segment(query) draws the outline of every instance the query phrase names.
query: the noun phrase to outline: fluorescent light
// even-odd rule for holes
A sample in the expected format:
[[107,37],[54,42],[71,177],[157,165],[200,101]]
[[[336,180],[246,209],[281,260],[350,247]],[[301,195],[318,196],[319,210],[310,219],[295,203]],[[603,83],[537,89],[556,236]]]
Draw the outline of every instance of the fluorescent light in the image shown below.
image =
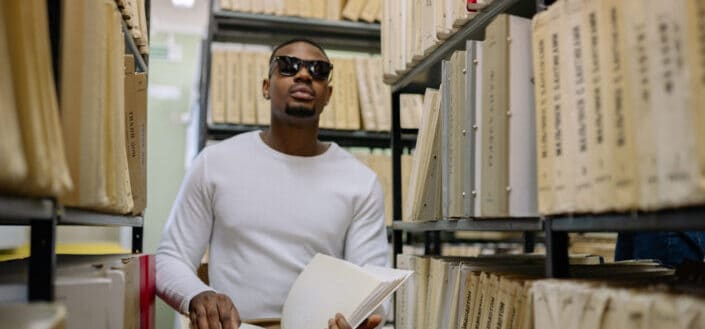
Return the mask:
[[171,0],[172,4],[176,7],[181,7],[190,8],[194,6],[194,4],[195,0]]

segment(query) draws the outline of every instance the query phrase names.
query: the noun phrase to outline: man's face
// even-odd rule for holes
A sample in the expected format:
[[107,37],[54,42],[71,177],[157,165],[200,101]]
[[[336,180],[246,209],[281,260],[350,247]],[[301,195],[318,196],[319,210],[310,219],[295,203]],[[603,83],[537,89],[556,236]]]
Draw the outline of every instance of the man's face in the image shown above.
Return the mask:
[[[320,114],[328,102],[332,91],[328,79],[314,79],[309,71],[307,66],[303,64],[293,76],[285,76],[281,74],[276,60],[272,66],[270,78],[263,81],[263,95],[271,99],[271,110],[272,120],[292,124],[317,125]],[[302,60],[316,60],[329,61],[319,49],[305,42],[295,42],[279,49],[274,55],[295,57]]]

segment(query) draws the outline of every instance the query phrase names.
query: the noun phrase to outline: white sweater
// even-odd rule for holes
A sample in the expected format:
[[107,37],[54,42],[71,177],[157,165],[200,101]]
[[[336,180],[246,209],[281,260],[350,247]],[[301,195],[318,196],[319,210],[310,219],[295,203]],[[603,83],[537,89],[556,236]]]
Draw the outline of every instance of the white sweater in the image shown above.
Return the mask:
[[[184,180],[163,233],[156,257],[157,294],[176,309],[187,315],[191,297],[209,289],[227,294],[233,301],[243,319],[276,318],[281,316],[283,303],[294,280],[317,252],[348,260],[358,265],[371,264],[389,267],[387,238],[384,226],[384,203],[383,192],[375,174],[347,152],[334,143],[321,155],[309,157],[292,156],[276,151],[263,142],[257,131],[237,136],[207,148],[197,157]],[[199,280],[195,271],[209,243],[209,287]]]

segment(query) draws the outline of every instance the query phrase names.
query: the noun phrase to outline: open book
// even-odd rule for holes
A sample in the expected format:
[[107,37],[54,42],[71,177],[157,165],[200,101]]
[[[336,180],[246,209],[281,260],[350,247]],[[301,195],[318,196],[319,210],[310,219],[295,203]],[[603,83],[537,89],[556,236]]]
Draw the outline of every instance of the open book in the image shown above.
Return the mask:
[[[284,304],[281,325],[281,329],[293,329],[326,328],[329,319],[334,317],[336,313],[342,313],[354,329],[358,326],[395,291],[399,288],[402,284],[412,273],[411,271],[380,267],[368,265],[360,267],[349,262],[317,253],[295,281]],[[251,329],[262,328],[256,326],[243,324],[240,328]]]

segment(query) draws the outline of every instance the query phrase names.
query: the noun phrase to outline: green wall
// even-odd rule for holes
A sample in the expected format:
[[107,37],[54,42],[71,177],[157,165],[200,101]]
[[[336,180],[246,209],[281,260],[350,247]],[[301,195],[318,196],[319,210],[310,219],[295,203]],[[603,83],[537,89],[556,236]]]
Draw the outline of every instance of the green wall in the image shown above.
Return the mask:
[[[149,85],[150,91],[148,103],[148,205],[145,213],[143,246],[146,253],[155,253],[165,224],[185,172],[186,124],[181,122],[183,117],[189,113],[192,96],[192,87],[195,81],[198,64],[198,51],[200,47],[200,36],[154,32],[151,36],[150,45],[151,49]],[[156,328],[173,328],[174,311],[157,297]],[[180,52],[181,56],[173,56]]]

